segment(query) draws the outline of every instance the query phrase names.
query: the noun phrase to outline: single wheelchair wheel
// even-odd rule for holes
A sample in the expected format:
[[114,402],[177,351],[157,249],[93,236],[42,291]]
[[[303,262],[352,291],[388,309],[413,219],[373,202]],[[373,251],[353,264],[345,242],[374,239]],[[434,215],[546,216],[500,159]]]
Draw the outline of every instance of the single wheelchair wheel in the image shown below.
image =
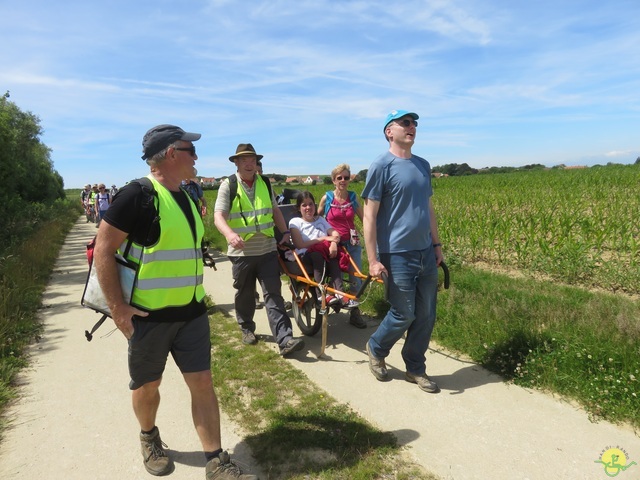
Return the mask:
[[322,322],[322,316],[316,307],[314,299],[309,296],[301,308],[294,295],[292,302],[292,310],[296,323],[304,335],[311,336],[315,335],[320,329]]

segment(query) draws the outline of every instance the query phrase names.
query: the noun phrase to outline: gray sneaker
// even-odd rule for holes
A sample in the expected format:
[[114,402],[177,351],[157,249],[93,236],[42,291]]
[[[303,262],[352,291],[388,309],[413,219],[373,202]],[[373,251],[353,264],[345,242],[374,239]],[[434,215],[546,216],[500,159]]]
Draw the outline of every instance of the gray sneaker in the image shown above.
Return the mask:
[[440,391],[438,385],[427,376],[426,373],[421,375],[416,375],[406,372],[405,375],[405,380],[411,383],[417,384],[420,389],[426,392],[431,393],[436,393]]
[[370,350],[369,343],[367,340],[366,347],[366,351],[369,358],[369,367],[371,372],[378,381],[384,381],[388,379],[388,373],[385,362],[384,358],[378,358],[373,355]]
[[225,450],[218,457],[211,460],[206,464],[206,480],[229,480],[233,479],[248,480],[259,480],[259,477],[255,475],[242,473],[242,471],[239,466],[232,462],[229,455]]
[[158,428],[154,427],[150,434],[140,433],[141,449],[143,457],[143,462],[146,469],[150,474],[157,476],[165,475],[171,472],[173,468],[173,464],[164,450],[167,446],[161,439]]
[[254,345],[258,343],[258,341],[254,333],[249,330],[242,329],[242,342],[247,345]]
[[305,344],[302,339],[295,339],[291,338],[285,345],[285,346],[280,348],[280,353],[283,357],[300,350],[304,348]]

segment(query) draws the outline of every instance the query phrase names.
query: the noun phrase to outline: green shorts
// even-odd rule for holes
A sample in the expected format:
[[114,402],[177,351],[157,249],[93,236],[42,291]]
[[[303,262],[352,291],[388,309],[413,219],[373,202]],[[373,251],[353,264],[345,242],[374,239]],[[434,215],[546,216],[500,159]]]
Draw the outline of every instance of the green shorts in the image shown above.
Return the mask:
[[173,357],[174,361],[182,373],[191,373],[210,370],[211,360],[211,350],[210,329],[208,316],[206,313],[192,320],[179,322],[153,322],[137,319],[133,319],[134,333],[129,341],[128,354],[128,363],[131,380],[129,386],[130,390],[135,390],[147,383],[159,380],[163,374],[169,352]]

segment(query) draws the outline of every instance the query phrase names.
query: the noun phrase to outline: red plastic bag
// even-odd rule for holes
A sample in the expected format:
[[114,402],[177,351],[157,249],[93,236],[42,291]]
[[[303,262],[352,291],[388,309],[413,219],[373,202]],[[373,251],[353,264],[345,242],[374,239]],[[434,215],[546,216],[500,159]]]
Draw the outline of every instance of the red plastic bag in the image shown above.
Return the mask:
[[96,242],[96,238],[94,235],[94,237],[86,246],[86,252],[89,266],[91,266],[93,261],[93,255]]

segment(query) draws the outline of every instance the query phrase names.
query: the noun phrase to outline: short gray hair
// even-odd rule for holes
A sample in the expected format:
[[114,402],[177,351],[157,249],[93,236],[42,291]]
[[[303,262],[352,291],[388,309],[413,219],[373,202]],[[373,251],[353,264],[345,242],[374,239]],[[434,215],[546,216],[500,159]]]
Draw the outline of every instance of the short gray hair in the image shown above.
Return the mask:
[[155,167],[159,165],[164,162],[168,149],[172,147],[177,149],[178,145],[174,142],[166,147],[162,150],[146,160],[146,163],[151,167]]

